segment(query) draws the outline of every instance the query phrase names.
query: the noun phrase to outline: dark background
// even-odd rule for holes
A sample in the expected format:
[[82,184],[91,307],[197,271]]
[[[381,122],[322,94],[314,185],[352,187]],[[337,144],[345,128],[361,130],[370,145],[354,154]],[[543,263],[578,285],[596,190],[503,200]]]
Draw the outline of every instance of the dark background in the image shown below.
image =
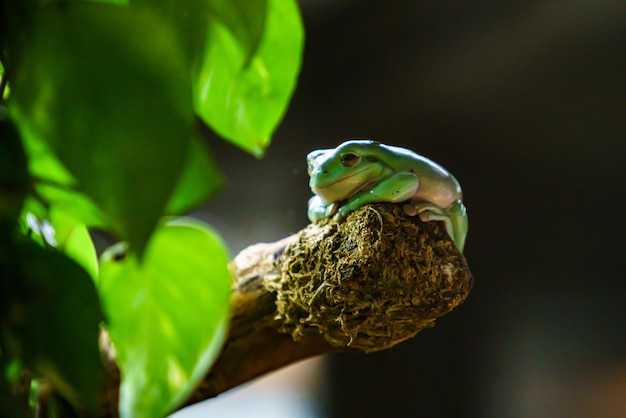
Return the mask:
[[300,82],[288,112],[263,160],[257,160],[222,142],[212,144],[229,183],[206,208],[207,217],[224,234],[234,252],[252,243],[275,240],[305,227],[308,190],[304,156],[313,149],[333,147],[349,138],[366,137],[413,149],[447,167],[462,183],[471,224],[465,253],[475,277],[475,286],[466,303],[437,322],[437,326],[388,351],[366,355],[337,355],[330,359],[330,375],[323,392],[327,417],[626,417],[626,218],[626,4],[623,0],[447,1],[306,0],[301,3],[308,38]]

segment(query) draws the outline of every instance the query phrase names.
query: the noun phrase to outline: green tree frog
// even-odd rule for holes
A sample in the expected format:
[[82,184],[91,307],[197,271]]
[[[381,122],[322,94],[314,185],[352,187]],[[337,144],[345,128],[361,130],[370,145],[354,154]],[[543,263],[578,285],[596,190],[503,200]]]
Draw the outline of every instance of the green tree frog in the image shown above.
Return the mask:
[[467,213],[462,201],[462,193],[460,185],[453,175],[436,163],[423,156],[403,148],[385,145],[379,142],[370,140],[350,140],[333,149],[323,149],[310,152],[307,157],[307,165],[311,189],[315,195],[308,202],[308,217],[313,222],[330,217],[339,222],[349,213],[368,203],[383,202],[404,203],[404,211],[411,216],[418,215],[422,221],[443,221],[449,235],[459,250],[463,251],[468,225]]

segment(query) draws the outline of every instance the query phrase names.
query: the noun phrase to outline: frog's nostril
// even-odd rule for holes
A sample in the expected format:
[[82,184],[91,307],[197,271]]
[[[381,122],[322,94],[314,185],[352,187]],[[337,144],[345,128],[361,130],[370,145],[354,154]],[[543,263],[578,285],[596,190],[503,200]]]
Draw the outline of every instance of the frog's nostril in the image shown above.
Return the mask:
[[328,174],[328,170],[322,170],[323,175],[324,174]]

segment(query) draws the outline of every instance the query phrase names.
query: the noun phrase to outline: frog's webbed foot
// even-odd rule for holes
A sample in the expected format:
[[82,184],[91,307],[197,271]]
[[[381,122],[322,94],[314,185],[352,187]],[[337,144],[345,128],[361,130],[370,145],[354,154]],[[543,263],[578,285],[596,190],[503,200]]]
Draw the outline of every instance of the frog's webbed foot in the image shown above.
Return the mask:
[[308,205],[308,216],[311,222],[316,222],[327,217],[331,216],[330,211],[334,209],[332,205],[325,205],[319,196],[315,195],[309,200]]
[[410,201],[403,205],[403,209],[406,214],[410,216],[418,216],[423,222],[427,222],[437,220],[444,220],[440,218],[447,217],[448,216],[445,210],[434,204],[427,202],[410,202]]
[[431,203],[424,202],[414,203],[408,203],[403,206],[403,209],[406,214],[410,216],[418,216],[422,222],[438,221],[444,221],[449,220],[449,214],[443,209],[436,205]]
[[344,219],[345,219],[348,214],[349,213],[355,210],[351,206],[346,204],[342,205],[341,204],[341,203],[345,203],[345,201],[341,202],[336,202],[332,204],[336,206],[335,207],[333,219],[335,222],[339,222]]
[[315,195],[309,200],[308,207],[308,216],[311,222],[316,222],[323,219],[327,218],[336,217],[341,202],[334,202],[328,205],[324,204],[319,196]]

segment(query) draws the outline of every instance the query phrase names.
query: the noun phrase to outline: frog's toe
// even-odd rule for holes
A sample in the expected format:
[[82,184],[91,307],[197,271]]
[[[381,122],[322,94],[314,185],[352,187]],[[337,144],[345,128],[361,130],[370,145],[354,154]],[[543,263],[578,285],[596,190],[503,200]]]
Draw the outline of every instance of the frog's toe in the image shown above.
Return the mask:
[[326,217],[333,217],[337,215],[338,214],[339,206],[337,202],[334,202],[326,208]]
[[338,222],[344,219],[352,210],[347,205],[343,206],[342,206],[337,209],[336,208],[336,213],[334,214],[333,219],[334,221]]
[[421,220],[423,221],[440,220],[443,216],[447,217],[445,210],[434,204],[430,203],[420,203],[414,205],[416,211],[419,215]]
[[419,219],[423,222],[428,222],[432,220],[434,220],[433,217],[433,215],[431,211],[427,209],[424,210],[419,212],[419,215],[418,213]]
[[406,214],[410,216],[414,216],[418,215],[420,220],[424,222],[428,222],[434,220],[440,220],[442,215],[446,212],[435,204],[423,202],[413,202],[409,201],[409,202],[403,205],[403,209]]
[[338,222],[342,221],[346,217],[347,213],[345,213],[345,214],[340,211],[339,211],[332,217],[333,221]]
[[415,206],[415,205],[407,203],[403,205],[403,209],[406,215],[407,214],[409,216],[413,216],[417,215],[417,210]]

